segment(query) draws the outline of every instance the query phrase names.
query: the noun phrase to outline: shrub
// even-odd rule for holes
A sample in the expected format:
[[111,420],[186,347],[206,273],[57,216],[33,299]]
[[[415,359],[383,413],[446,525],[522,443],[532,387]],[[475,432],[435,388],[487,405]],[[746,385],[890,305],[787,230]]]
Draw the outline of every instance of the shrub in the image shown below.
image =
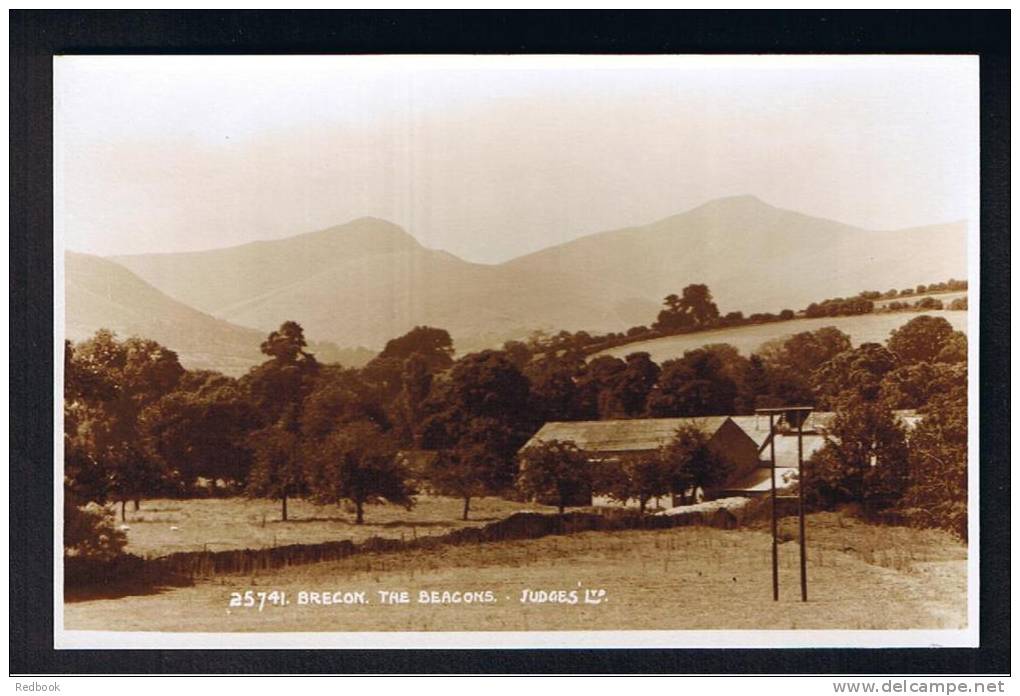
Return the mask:
[[104,508],[80,508],[71,495],[65,495],[64,512],[64,557],[87,558],[106,561],[114,558],[121,554],[127,542],[125,533],[116,528],[112,513]]

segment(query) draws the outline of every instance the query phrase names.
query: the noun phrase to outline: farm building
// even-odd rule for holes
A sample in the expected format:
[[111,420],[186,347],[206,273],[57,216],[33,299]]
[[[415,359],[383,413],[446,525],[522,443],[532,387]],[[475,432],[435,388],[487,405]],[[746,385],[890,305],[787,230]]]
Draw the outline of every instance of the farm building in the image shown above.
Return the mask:
[[[539,443],[556,440],[572,442],[592,460],[601,462],[648,455],[655,452],[672,440],[680,426],[693,424],[710,437],[709,446],[718,455],[729,461],[733,470],[731,481],[745,478],[760,466],[758,454],[759,445],[727,415],[701,418],[680,418],[558,422],[547,422],[521,449],[521,453]],[[573,503],[580,505],[601,504],[609,502],[601,499],[593,499],[590,491],[583,491]],[[652,507],[662,506],[671,507],[677,503],[677,495],[670,501],[652,501]],[[706,491],[707,496],[714,496],[718,491]]]
[[[725,495],[758,496],[768,494],[771,489],[771,453],[768,415],[749,415],[730,417],[758,446],[760,465],[739,479],[735,478],[721,492]],[[784,418],[780,417],[776,420],[777,431],[775,438],[776,487],[780,489],[789,488],[797,482],[798,444],[797,430],[786,423]],[[802,435],[803,459],[806,463],[811,456],[825,445],[826,438],[831,436],[828,431],[835,416],[834,412],[812,412],[805,421]],[[922,417],[912,410],[900,410],[893,412],[909,432]]]
[[[547,423],[521,448],[521,452],[543,441],[571,441],[594,462],[649,455],[668,443],[681,425],[694,424],[711,437],[710,446],[732,464],[733,472],[724,486],[718,490],[704,492],[709,498],[730,496],[753,497],[767,495],[771,489],[771,445],[768,416],[760,415],[691,418],[639,419]],[[786,489],[796,484],[798,463],[798,434],[780,415],[777,419],[774,441],[777,489]],[[802,435],[803,458],[805,462],[825,445],[834,414],[830,412],[812,412],[804,423]],[[580,491],[574,505],[599,505],[612,504],[608,499],[593,497],[590,491]],[[915,411],[901,410],[894,412],[909,432],[921,418]],[[670,508],[678,504],[679,494],[667,499],[649,501],[652,508]]]

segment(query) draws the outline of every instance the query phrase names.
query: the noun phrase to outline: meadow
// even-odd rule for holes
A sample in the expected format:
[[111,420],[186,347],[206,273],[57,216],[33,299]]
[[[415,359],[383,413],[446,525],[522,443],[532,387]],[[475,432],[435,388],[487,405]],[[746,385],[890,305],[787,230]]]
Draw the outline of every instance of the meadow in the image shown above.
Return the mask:
[[778,322],[720,329],[660,338],[626,344],[603,351],[598,355],[609,355],[620,358],[635,352],[649,352],[652,361],[660,364],[665,360],[682,357],[685,352],[707,345],[725,343],[733,346],[743,355],[750,355],[763,344],[774,339],[787,337],[799,332],[814,331],[823,327],[833,326],[849,335],[854,346],[868,342],[885,343],[891,332],[921,314],[945,317],[955,329],[967,332],[967,311],[934,310],[923,312],[907,312],[868,314],[853,316],[810,318],[801,318]]
[[[777,604],[771,598],[770,537],[764,525],[727,530],[704,527],[682,527],[656,531],[596,532],[481,545],[448,546],[397,554],[364,554],[334,562],[292,567],[243,577],[225,576],[147,595],[66,603],[64,610],[65,628],[73,630],[224,632],[243,631],[426,631],[748,629],[919,629],[962,628],[966,622],[966,545],[941,531],[872,525],[838,513],[819,513],[808,516],[809,603],[799,602],[797,542],[781,543],[781,599]],[[337,592],[363,592],[368,604],[299,605],[299,592]],[[232,592],[283,592],[287,604],[231,608]],[[491,600],[466,603],[421,603],[420,592],[441,593],[491,592]],[[525,590],[578,595],[578,602],[523,603],[520,599]],[[378,591],[408,591],[408,604],[381,604]],[[795,518],[783,519],[782,539],[794,539]],[[584,602],[586,589],[602,600],[598,604]]]
[[350,540],[359,543],[371,537],[411,538],[442,534],[468,526],[480,526],[506,517],[518,511],[553,512],[555,508],[529,503],[520,503],[495,497],[472,498],[468,522],[461,520],[463,502],[459,499],[422,495],[410,511],[395,505],[366,505],[364,525],[354,525],[354,511],[340,505],[317,505],[302,499],[288,500],[288,521],[282,522],[280,502],[264,499],[230,498],[186,499],[155,499],[142,501],[140,510],[127,509],[127,552],[148,558],[183,551],[219,551],[244,548],[258,549],[291,544],[310,544],[328,541]]

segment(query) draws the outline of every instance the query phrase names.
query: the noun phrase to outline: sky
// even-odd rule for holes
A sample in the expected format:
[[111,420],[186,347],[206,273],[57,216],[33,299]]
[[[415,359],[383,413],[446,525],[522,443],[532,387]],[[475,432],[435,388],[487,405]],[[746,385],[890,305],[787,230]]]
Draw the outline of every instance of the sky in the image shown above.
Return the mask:
[[68,249],[102,255],[198,250],[290,236],[373,215],[400,224],[423,244],[479,263],[497,263],[591,233],[652,222],[724,196],[751,194],[770,204],[871,229],[889,229],[977,218],[978,151],[978,61],[966,56],[471,57],[377,56],[77,56],[55,58],[55,219]]

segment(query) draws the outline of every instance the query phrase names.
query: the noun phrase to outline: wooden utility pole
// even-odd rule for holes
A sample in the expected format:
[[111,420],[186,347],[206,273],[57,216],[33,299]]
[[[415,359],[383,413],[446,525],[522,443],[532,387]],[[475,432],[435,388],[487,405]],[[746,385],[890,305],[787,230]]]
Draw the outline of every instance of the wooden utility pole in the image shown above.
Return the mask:
[[805,482],[803,474],[803,423],[807,416],[807,413],[798,414],[798,485],[799,529],[801,594],[802,602],[807,602],[807,579],[805,533],[805,521],[804,498]]
[[776,468],[774,439],[775,437],[774,414],[770,411],[769,416],[770,468],[771,482],[771,523],[772,545],[772,571],[773,597],[774,601],[778,601],[779,595],[778,562],[777,496],[775,468]]
[[[805,520],[804,493],[805,487],[803,457],[803,425],[813,408],[808,406],[790,406],[788,407],[755,409],[756,415],[767,414],[769,418],[769,434],[768,438],[770,453],[772,560],[772,581],[774,602],[779,600],[778,543],[778,517],[777,502],[775,440],[777,427],[776,416],[782,413],[790,425],[796,424],[798,442],[797,446],[798,456],[797,470],[798,474],[798,513],[799,529],[801,600],[807,602],[806,529]],[[793,496],[785,496],[783,500],[792,500]]]

